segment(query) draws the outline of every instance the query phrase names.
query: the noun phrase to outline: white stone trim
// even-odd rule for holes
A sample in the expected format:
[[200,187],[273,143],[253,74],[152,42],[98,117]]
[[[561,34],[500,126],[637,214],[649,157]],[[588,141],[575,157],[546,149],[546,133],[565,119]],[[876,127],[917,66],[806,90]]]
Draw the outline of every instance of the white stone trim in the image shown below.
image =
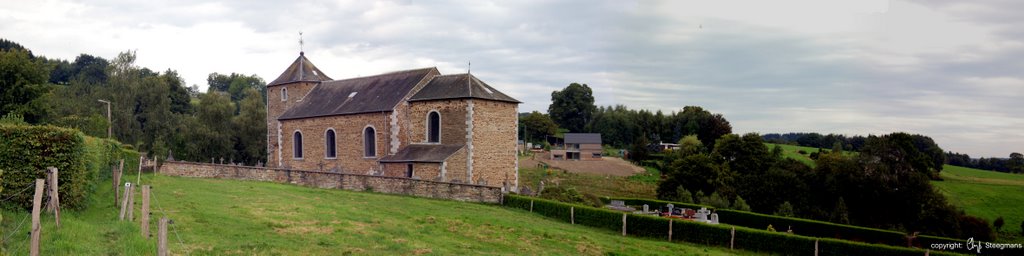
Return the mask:
[[[425,123],[426,129],[424,130],[425,134],[424,141],[427,144],[441,144],[442,138],[442,132],[441,132],[443,125],[442,116],[437,109],[430,109],[425,117],[426,121]],[[438,117],[438,142],[430,142],[430,113],[437,113]]]
[[[391,112],[390,119],[390,123],[392,132],[390,134],[391,139],[390,142],[390,155],[396,154],[400,147],[401,143],[399,136],[400,131],[401,133],[401,128],[398,121],[398,108],[396,107],[394,111]],[[410,110],[406,109],[407,113]]]
[[[519,121],[518,105],[515,105],[513,113],[516,118],[516,135],[515,140],[513,144],[513,150],[515,157],[515,167],[514,171],[515,175],[511,190],[517,193],[519,192],[518,186],[519,180],[519,160],[518,145],[519,137],[518,128],[520,120]],[[524,153],[525,151],[525,140],[524,142]]]
[[283,136],[282,125],[280,121],[277,121],[277,152],[276,150],[277,154],[278,162],[277,160],[278,167],[284,166],[283,165],[282,146],[283,140]]
[[466,139],[467,161],[467,176],[466,182],[474,185],[473,180],[473,131],[474,127],[473,120],[474,108],[474,104],[473,99],[467,99],[467,113],[466,124],[467,130]]

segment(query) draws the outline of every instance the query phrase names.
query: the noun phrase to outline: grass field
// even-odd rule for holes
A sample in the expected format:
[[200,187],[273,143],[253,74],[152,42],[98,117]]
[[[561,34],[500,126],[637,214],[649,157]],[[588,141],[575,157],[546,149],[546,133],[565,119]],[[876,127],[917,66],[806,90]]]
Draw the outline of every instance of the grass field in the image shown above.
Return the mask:
[[[969,214],[986,219],[990,224],[998,217],[1003,216],[1005,224],[998,237],[998,241],[1024,243],[1024,238],[1021,234],[1021,223],[1024,219],[1024,175],[981,170],[949,165],[944,165],[941,174],[944,181],[933,181],[932,184],[954,204]],[[813,161],[808,156],[797,153],[798,150],[803,150],[809,153],[818,151],[814,148],[789,145],[781,145],[784,151],[784,156],[808,163],[813,166]],[[771,148],[776,144],[766,144]]]
[[[381,194],[310,188],[274,183],[168,177],[144,175],[142,183],[154,185],[154,220],[165,214],[174,221],[169,239],[172,253],[195,255],[330,255],[367,254],[408,255],[412,254],[589,255],[726,255],[751,253],[714,247],[623,237],[610,231],[573,225],[545,218],[528,212],[492,205],[438,200]],[[54,229],[52,217],[43,217],[42,255],[151,255],[155,253],[155,239],[141,240],[137,223],[118,222],[110,188],[101,186],[88,210],[76,212],[64,211],[60,229]],[[11,238],[3,245],[9,255],[28,255],[28,223],[16,229],[27,213],[7,210],[3,212],[2,229]],[[156,231],[155,220],[151,230]],[[136,180],[130,176],[124,180]]]
[[998,240],[1005,241],[1024,242],[1024,237],[1021,236],[1021,223],[1024,219],[1024,175],[1004,173],[980,170],[949,165],[945,165],[941,174],[944,180],[932,182],[952,203],[963,209],[969,214],[984,218],[991,224],[996,218],[1002,216],[1006,223],[999,235]]

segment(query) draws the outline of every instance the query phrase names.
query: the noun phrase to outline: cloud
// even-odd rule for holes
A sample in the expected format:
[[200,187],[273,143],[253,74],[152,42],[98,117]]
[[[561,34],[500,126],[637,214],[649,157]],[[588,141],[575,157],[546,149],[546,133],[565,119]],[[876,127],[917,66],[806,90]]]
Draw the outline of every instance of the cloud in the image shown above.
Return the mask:
[[770,1],[613,1],[591,2],[563,1],[378,1],[176,1],[172,3],[118,0],[69,2],[50,0],[8,3],[0,13],[0,34],[46,56],[70,59],[82,52],[110,58],[127,49],[138,49],[138,64],[155,70],[176,69],[189,83],[205,87],[206,75],[213,72],[254,74],[272,80],[297,56],[299,31],[304,32],[306,55],[330,76],[337,79],[434,65],[444,73],[463,73],[472,65],[472,72],[493,86],[522,101],[521,111],[546,110],[552,92],[573,82],[588,83],[594,90],[598,105],[624,104],[633,108],[673,111],[695,104],[726,115],[737,132],[813,132],[859,134],[905,131],[931,135],[946,149],[981,156],[1004,156],[1013,151],[1024,151],[1022,104],[1024,56],[1024,17],[1014,12],[1024,6],[1014,1],[979,2],[961,1]]

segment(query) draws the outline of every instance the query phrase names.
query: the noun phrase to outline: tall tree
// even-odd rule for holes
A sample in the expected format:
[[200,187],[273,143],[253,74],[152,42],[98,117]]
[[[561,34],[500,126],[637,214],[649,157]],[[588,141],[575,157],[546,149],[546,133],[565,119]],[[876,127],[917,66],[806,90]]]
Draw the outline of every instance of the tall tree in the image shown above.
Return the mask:
[[244,92],[244,96],[239,105],[239,114],[233,120],[235,135],[234,139],[235,143],[236,160],[250,165],[254,165],[258,162],[266,162],[266,140],[263,139],[267,132],[266,121],[266,107],[261,95],[255,88],[247,88]]
[[44,104],[37,100],[51,89],[47,86],[50,69],[39,59],[33,59],[27,50],[13,49],[11,50],[0,50],[0,116],[10,113],[23,115],[25,120],[30,123],[38,123],[46,116]]
[[572,83],[561,91],[555,91],[551,93],[552,102],[549,107],[548,112],[549,116],[561,127],[570,130],[570,132],[585,132],[584,128],[591,120],[596,109],[594,102],[593,92],[587,84]]
[[1024,173],[1024,154],[1019,153],[1015,152],[1009,155],[1009,159],[1007,163],[1008,168],[1011,172],[1018,173]]
[[534,111],[520,118],[520,123],[523,127],[524,134],[522,140],[529,142],[545,142],[547,137],[556,134],[558,130],[558,126],[552,121],[550,117],[537,111]]

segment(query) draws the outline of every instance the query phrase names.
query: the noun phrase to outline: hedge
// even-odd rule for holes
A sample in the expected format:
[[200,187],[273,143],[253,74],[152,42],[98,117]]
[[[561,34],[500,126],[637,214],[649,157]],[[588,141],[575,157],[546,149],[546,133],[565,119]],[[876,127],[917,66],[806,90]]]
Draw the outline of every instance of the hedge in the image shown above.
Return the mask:
[[[906,234],[896,231],[839,224],[829,222],[764,214],[751,212],[726,209],[720,209],[713,211],[718,214],[721,222],[733,225],[757,229],[766,229],[769,224],[779,231],[785,231],[791,228],[796,234],[807,236],[830,238],[836,238],[844,240],[899,246],[907,246]],[[603,197],[601,201],[608,202],[615,200],[624,201],[626,205],[636,206],[646,204],[652,207],[658,207],[671,203],[678,207],[699,208],[704,207],[710,209],[714,209],[713,207],[694,204],[648,199],[626,198],[615,198]],[[964,240],[942,237],[919,235],[916,241],[916,245],[927,245],[935,243],[948,243],[955,242],[964,243]]]
[[[89,138],[76,130],[51,126],[37,126],[0,124],[0,169],[4,170],[3,179],[0,183],[3,189],[0,193],[0,197],[11,199],[3,202],[4,208],[31,208],[35,178],[45,178],[45,168],[51,166],[58,168],[61,200],[62,207],[73,209],[81,209],[87,206],[87,196],[95,190],[103,169],[108,171],[114,158],[133,156],[137,159],[138,153],[120,148],[120,144],[112,140]],[[125,168],[129,168],[130,161]]]
[[[672,223],[672,240],[715,246],[729,247],[733,228],[735,228],[734,248],[751,251],[795,255],[814,255],[815,241],[818,242],[819,255],[924,255],[924,250],[841,240],[832,238],[820,238],[777,232],[771,232],[759,229],[732,226],[723,224],[715,225],[675,219]],[[547,200],[510,194],[504,197],[504,205],[508,207],[529,210],[532,201],[533,212],[567,222],[571,211],[575,214],[577,224],[621,232],[623,214],[627,215],[627,235],[660,239],[667,239],[670,219],[647,215],[640,215]],[[954,255],[949,252],[933,251],[932,255]]]

